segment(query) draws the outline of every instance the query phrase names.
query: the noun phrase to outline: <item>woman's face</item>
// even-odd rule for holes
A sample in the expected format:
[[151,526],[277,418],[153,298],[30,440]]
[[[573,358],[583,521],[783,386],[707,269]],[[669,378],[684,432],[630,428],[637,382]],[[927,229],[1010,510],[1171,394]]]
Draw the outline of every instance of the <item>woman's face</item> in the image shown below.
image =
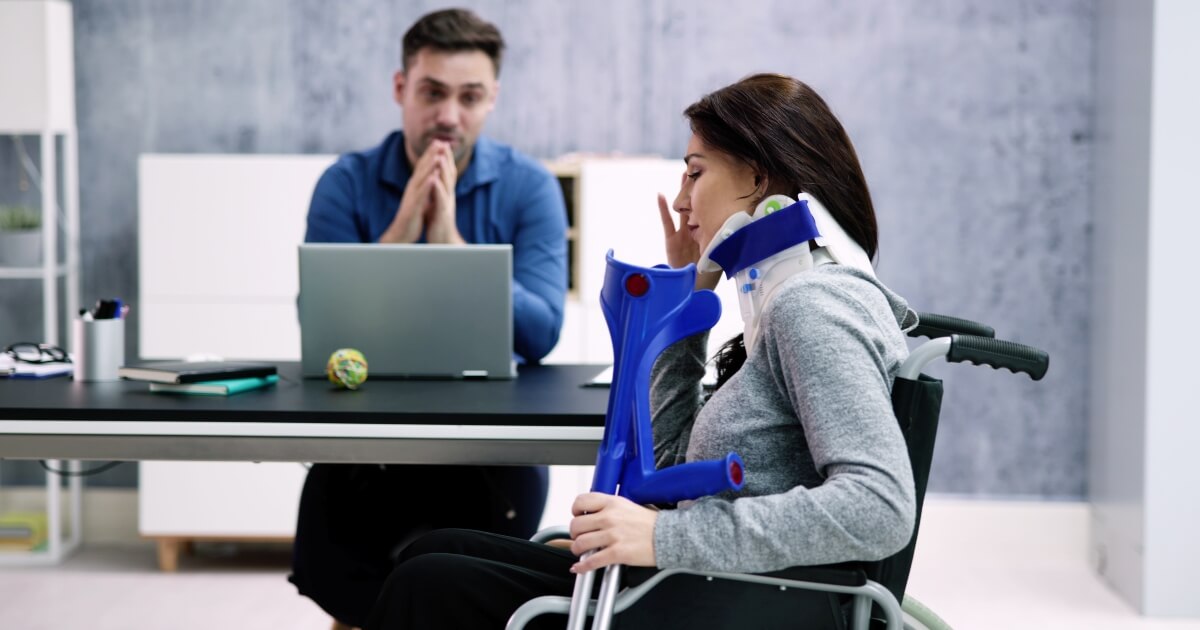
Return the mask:
[[725,222],[737,212],[749,212],[758,196],[755,173],[749,165],[726,154],[710,148],[694,133],[689,142],[684,160],[687,166],[679,193],[674,201],[673,208],[687,219],[686,223],[692,237],[704,251]]

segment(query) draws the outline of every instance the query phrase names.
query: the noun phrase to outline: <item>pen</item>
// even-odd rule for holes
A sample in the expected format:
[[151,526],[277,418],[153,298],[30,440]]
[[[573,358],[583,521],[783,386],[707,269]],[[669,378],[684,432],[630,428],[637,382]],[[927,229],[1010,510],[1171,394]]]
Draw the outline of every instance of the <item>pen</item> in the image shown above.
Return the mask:
[[94,319],[108,319],[119,318],[122,313],[122,304],[121,300],[117,298],[111,299],[103,299],[98,302],[92,313]]

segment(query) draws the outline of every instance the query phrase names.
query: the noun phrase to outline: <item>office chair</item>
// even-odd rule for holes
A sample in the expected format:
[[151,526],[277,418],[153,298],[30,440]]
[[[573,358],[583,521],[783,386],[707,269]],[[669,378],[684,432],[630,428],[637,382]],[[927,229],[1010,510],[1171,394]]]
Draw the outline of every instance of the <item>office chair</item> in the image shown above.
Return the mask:
[[[591,600],[591,581],[580,579],[575,597],[543,596],[524,603],[510,618],[507,629],[518,630],[542,614],[573,614],[569,621],[581,629],[588,615],[594,616],[593,630],[602,630],[626,615],[635,627],[717,627],[759,625],[757,617],[772,616],[771,607],[760,602],[775,600],[784,604],[790,589],[846,595],[851,627],[857,630],[877,627],[939,630],[950,626],[905,592],[920,523],[940,413],[943,383],[921,373],[927,365],[942,358],[951,363],[966,362],[1025,373],[1039,381],[1048,369],[1048,355],[1039,349],[994,338],[992,327],[958,318],[922,313],[919,325],[908,335],[931,338],[911,352],[894,381],[892,393],[893,408],[905,440],[914,475],[917,511],[910,542],[898,553],[878,562],[850,562],[833,565],[798,567],[762,574],[717,573],[674,569],[660,570],[639,584],[618,591],[620,567],[607,567],[598,599]],[[682,620],[674,612],[658,615],[641,613],[637,604],[651,601],[657,588],[692,594],[701,607],[702,621]],[[764,587],[749,587],[751,610],[726,606],[705,596],[704,585],[719,579]],[[661,350],[678,338],[694,333],[695,325],[675,323],[666,325],[669,332],[651,333],[649,360],[641,360],[636,368],[645,372]],[[602,466],[614,419],[614,406],[619,394],[614,377],[614,390],[610,393],[609,414],[598,469]],[[611,289],[619,291],[632,266],[615,267],[610,256],[609,276],[614,276]],[[564,526],[541,531],[532,539],[541,542],[569,536]],[[843,628],[842,610],[829,610],[828,627]],[[700,473],[714,476],[724,462],[703,462],[711,466]],[[638,421],[648,425],[632,431],[649,435],[648,415]],[[710,494],[718,490],[711,479],[701,481]],[[811,627],[807,619],[794,619],[793,627]],[[619,349],[618,332],[609,320],[615,347]],[[622,475],[597,470],[597,479]],[[655,274],[658,269],[644,269],[640,273]],[[708,312],[696,319],[708,321]],[[637,481],[640,475],[622,476]]]

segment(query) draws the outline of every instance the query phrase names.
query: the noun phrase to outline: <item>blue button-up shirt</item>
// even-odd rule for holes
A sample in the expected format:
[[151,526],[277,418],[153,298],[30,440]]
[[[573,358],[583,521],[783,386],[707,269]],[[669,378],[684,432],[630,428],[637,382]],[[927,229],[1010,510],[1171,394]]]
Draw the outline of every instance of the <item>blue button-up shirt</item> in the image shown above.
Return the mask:
[[[469,164],[456,183],[456,221],[459,232],[468,243],[513,245],[514,350],[527,361],[534,362],[545,356],[557,342],[562,323],[567,280],[566,259],[566,215],[562,193],[556,179],[540,164],[510,147],[480,136]],[[377,242],[395,217],[411,173],[404,147],[403,131],[395,131],[375,148],[343,155],[322,176],[315,188],[307,219],[306,242]]]

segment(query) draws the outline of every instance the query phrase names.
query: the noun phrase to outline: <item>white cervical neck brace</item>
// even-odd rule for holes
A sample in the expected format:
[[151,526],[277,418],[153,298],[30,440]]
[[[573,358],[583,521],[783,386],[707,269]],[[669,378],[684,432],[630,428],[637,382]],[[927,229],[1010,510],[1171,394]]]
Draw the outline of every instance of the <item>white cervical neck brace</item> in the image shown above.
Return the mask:
[[802,200],[806,201],[820,235],[815,240],[817,247],[810,251],[809,240],[773,253],[764,252],[765,257],[754,264],[736,273],[735,277],[744,329],[744,340],[747,353],[751,354],[758,331],[760,318],[776,289],[792,276],[825,264],[841,264],[856,268],[873,277],[874,271],[869,258],[864,251],[842,228],[819,201],[807,193],[801,193],[796,200],[784,195],[773,195],[761,201],[753,213],[737,212],[728,219],[708,246],[697,264],[698,270],[704,272],[721,271],[721,267],[709,258],[712,250],[739,230],[777,208],[786,208]]

